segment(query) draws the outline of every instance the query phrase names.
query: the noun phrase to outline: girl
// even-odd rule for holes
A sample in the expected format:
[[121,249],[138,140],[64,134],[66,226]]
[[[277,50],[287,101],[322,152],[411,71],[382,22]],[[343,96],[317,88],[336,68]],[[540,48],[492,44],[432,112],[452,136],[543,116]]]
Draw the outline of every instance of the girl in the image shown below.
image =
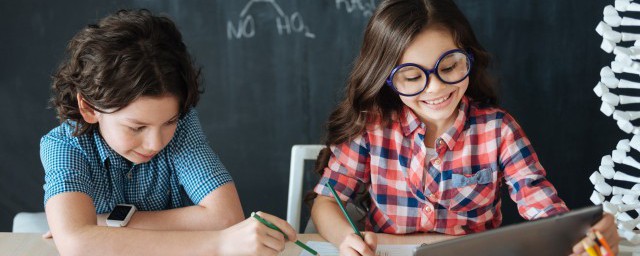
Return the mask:
[[[199,71],[195,69],[179,32],[172,21],[164,17],[153,16],[148,10],[121,11],[81,30],[70,42],[67,49],[68,56],[53,77],[53,96],[51,101],[62,124],[41,139],[41,158],[45,173],[45,208],[52,235],[61,254],[89,254],[138,255],[142,254],[273,255],[284,249],[285,237],[252,218],[242,221],[243,214],[235,186],[229,174],[207,143],[194,108],[198,102],[200,90]],[[123,228],[104,227],[115,222],[104,220],[117,204],[131,204],[137,208],[128,222],[118,221],[116,226],[127,225]],[[259,214],[278,226],[292,239],[296,240],[296,233],[285,221],[265,213]]]
[[[328,124],[327,149],[319,157],[321,179],[314,190],[319,196],[315,199],[311,216],[321,235],[339,248],[341,255],[373,255],[378,239],[375,233],[400,234],[435,232],[453,235],[469,234],[499,227],[501,220],[499,186],[506,183],[521,215],[527,219],[537,219],[569,211],[555,189],[545,178],[545,172],[523,131],[513,117],[496,105],[497,100],[487,73],[488,55],[478,42],[466,18],[452,0],[384,0],[378,7],[367,26],[362,47],[347,84],[346,97],[332,114]],[[357,191],[365,187],[371,201],[365,223],[364,241],[353,232],[325,184],[333,184],[341,199],[346,201],[355,199]],[[611,215],[607,215],[592,228],[602,231],[616,250],[619,238]],[[580,244],[576,244],[574,252],[582,252]],[[391,239],[388,235],[379,235],[380,240]]]

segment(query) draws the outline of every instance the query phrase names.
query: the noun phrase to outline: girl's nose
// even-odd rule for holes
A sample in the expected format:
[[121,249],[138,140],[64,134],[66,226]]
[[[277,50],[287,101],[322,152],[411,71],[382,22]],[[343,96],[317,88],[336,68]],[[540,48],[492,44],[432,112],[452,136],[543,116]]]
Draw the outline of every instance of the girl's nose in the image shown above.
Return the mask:
[[436,93],[446,88],[447,84],[443,82],[434,74],[430,74],[428,82],[427,87],[423,92],[424,93],[431,94]]

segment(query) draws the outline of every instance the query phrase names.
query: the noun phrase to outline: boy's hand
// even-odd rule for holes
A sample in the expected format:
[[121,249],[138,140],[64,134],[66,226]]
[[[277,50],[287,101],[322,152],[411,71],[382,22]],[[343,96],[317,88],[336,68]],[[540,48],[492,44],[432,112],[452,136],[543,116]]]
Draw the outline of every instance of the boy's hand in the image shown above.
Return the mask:
[[[286,241],[283,234],[276,230],[270,228],[263,224],[253,217],[250,217],[245,220],[222,231],[217,242],[218,246],[217,254],[222,255],[277,255],[284,250]],[[297,235],[294,229],[285,221],[272,215],[261,212],[257,212],[258,215],[275,225],[287,235],[290,241],[295,241]]]

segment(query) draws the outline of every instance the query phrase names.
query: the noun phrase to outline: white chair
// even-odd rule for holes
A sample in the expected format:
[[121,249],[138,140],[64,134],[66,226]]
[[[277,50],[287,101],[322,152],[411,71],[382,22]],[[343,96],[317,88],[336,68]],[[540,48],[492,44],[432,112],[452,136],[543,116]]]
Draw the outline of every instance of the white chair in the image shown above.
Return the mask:
[[[304,174],[304,160],[316,160],[321,150],[326,147],[323,145],[293,145],[292,150],[290,168],[290,174],[288,198],[287,211],[287,222],[297,231],[299,231],[301,226],[304,225],[303,233],[318,233],[314,224],[310,219],[307,223],[300,223],[302,205]],[[347,203],[345,207],[347,212],[352,219],[352,220],[356,220],[356,227],[360,230],[364,230],[364,217],[366,216],[366,212],[358,208],[353,204]]]
[[290,167],[290,173],[288,197],[287,212],[287,221],[296,231],[300,230],[300,223],[303,192],[304,162],[306,160],[316,160],[319,153],[324,147],[324,145],[294,145],[292,149]]
[[17,233],[46,233],[49,229],[48,223],[47,221],[45,212],[21,212],[16,214],[13,220],[13,225],[12,232]]

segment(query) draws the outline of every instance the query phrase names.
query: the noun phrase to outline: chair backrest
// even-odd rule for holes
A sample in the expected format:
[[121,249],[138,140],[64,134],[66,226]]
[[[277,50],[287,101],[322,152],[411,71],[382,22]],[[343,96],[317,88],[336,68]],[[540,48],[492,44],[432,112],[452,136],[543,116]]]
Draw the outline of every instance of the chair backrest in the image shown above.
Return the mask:
[[290,167],[290,173],[288,197],[287,212],[287,222],[297,231],[299,231],[300,225],[301,212],[303,192],[304,162],[306,160],[316,160],[319,153],[325,146],[323,145],[294,145],[292,149]]
[[12,232],[19,233],[46,233],[49,229],[48,224],[45,212],[21,212],[16,214],[13,221],[13,225]]

